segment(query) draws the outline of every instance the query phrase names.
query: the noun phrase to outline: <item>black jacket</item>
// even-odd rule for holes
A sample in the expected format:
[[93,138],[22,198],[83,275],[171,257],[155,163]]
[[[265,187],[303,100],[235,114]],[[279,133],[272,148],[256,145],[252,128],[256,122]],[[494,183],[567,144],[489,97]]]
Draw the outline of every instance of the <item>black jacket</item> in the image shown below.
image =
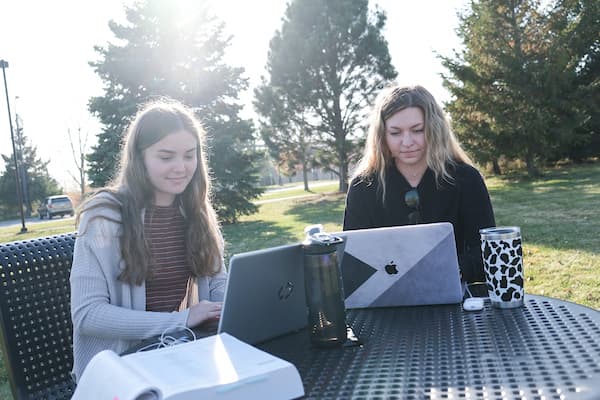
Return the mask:
[[[434,173],[428,168],[417,187],[419,198],[420,223],[449,222],[453,224],[456,241],[458,258],[463,280],[470,282],[485,282],[480,246],[479,228],[495,226],[494,214],[488,192],[482,177],[478,171],[470,165],[460,163],[455,166],[448,166],[450,174],[454,179],[453,183],[442,182],[440,186],[436,186]],[[386,172],[386,199],[382,202],[382,195],[378,179],[374,176],[367,179],[355,178],[351,183],[347,194],[343,230],[349,230],[405,225],[409,224],[408,214],[414,211],[404,203],[404,194],[413,188],[393,165]]]

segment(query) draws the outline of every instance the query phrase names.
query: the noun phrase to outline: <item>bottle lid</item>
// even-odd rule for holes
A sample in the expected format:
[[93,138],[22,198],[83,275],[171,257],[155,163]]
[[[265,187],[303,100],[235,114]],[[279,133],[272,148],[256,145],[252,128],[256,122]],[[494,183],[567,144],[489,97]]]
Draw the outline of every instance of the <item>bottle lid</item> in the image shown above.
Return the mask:
[[304,230],[306,237],[302,244],[304,249],[310,252],[321,253],[325,253],[333,251],[337,245],[343,242],[343,238],[329,234],[323,231],[323,226],[320,224],[307,226]]
[[305,227],[304,230],[304,232],[307,238],[315,234],[324,232],[323,229],[323,225],[321,224],[313,224],[315,225],[310,225]]

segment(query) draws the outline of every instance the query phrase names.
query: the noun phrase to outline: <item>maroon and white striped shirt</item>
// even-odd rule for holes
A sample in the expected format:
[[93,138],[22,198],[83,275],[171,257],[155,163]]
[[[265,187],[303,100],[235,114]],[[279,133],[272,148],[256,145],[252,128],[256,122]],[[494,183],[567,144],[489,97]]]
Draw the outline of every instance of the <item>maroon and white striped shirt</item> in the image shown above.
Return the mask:
[[177,310],[185,296],[190,272],[190,268],[186,260],[184,220],[177,205],[164,207],[156,206],[149,207],[145,210],[144,223],[144,235],[149,244],[153,259],[152,277],[146,281],[146,311],[152,311],[169,312]]

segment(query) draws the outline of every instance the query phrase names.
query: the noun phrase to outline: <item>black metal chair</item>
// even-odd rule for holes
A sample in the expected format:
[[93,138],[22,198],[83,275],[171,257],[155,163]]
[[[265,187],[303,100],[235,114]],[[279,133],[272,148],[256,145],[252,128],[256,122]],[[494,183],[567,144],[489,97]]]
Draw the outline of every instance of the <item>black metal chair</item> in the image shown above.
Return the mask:
[[6,368],[15,400],[28,399],[71,399],[75,387],[70,375],[73,362],[72,357],[72,324],[70,314],[70,291],[69,278],[75,241],[75,232],[50,237],[0,244],[0,336]]

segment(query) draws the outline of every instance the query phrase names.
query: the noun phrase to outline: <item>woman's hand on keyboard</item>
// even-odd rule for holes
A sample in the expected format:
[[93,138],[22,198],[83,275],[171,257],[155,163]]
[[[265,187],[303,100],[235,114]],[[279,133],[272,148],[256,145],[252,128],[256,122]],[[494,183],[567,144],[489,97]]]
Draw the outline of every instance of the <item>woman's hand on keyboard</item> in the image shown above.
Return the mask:
[[222,306],[222,302],[211,302],[206,300],[202,300],[197,304],[193,305],[190,309],[187,321],[186,323],[187,327],[194,327],[204,322],[209,321],[215,320],[220,318]]

